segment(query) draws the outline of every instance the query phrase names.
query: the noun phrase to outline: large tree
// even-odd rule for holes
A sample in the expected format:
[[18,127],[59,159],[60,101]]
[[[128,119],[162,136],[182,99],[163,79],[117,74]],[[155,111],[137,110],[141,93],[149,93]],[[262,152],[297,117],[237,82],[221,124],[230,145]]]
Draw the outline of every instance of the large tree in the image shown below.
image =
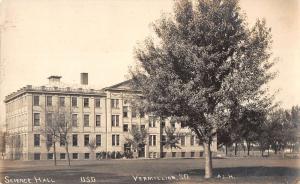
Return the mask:
[[269,61],[271,37],[270,29],[266,27],[265,22],[259,20],[250,28],[241,12],[237,0],[199,0],[195,1],[187,0],[177,0],[175,4],[173,14],[163,16],[152,25],[156,36],[148,38],[138,46],[135,51],[137,62],[137,66],[132,70],[133,84],[143,93],[146,111],[161,117],[178,117],[180,121],[193,130],[204,144],[205,155],[206,159],[205,166],[205,178],[212,178],[212,161],[210,144],[216,135],[217,126],[219,129],[229,125],[231,121],[221,121],[222,117],[229,114],[228,107],[236,103],[241,104],[251,103],[266,96],[266,90],[264,86],[274,75],[268,71],[274,62]]

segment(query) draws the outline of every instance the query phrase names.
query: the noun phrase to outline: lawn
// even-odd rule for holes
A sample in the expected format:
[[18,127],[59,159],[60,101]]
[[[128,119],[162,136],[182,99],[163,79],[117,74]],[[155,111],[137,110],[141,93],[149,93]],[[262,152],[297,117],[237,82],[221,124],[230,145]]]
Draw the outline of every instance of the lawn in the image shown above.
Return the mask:
[[294,183],[300,178],[300,164],[298,159],[264,158],[229,158],[225,159],[213,159],[214,171],[214,178],[207,180],[203,179],[204,173],[204,159],[167,159],[145,160],[111,160],[89,161],[72,161],[72,166],[69,168],[66,161],[59,161],[58,166],[54,167],[52,161],[0,161],[0,172],[1,178],[0,183],[30,183],[47,183],[66,184],[87,183],[114,183],[173,183],[273,183],[283,183],[287,184]]

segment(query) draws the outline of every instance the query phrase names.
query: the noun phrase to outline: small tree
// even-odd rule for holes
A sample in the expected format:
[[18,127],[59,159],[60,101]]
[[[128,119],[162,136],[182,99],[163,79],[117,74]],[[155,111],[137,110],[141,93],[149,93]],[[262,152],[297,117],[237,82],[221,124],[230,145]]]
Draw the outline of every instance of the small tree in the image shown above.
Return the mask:
[[94,155],[94,151],[98,148],[98,146],[96,142],[96,141],[95,137],[93,140],[92,138],[89,142],[88,147],[91,153],[91,155]]
[[59,129],[58,125],[54,120],[54,115],[51,113],[47,113],[45,128],[41,128],[41,133],[43,133],[46,139],[46,142],[45,142],[48,153],[50,150],[52,146],[53,148],[53,158],[55,167],[57,165],[56,150],[56,143],[60,140],[59,133]]
[[166,137],[165,142],[164,140],[163,145],[168,149],[170,148],[171,149],[171,153],[172,153],[172,149],[175,148],[175,149],[177,148],[181,149],[180,145],[179,147],[180,142],[179,144],[180,139],[183,134],[178,133],[175,128],[171,127],[166,127],[165,129]]
[[134,127],[129,131],[130,133],[129,137],[127,137],[125,138],[126,142],[126,144],[130,145],[134,151],[134,152],[141,151],[142,148],[147,144],[147,140],[148,134],[147,130],[142,128],[140,130],[138,127]]
[[69,137],[71,133],[72,129],[72,125],[70,113],[65,111],[64,109],[58,109],[57,111],[49,112],[48,113],[49,116],[51,115],[51,117],[48,117],[47,116],[47,121],[45,127],[46,128],[41,128],[41,132],[45,135],[46,139],[46,145],[48,152],[53,145],[54,163],[56,166],[56,144],[58,141],[62,145],[64,145],[66,151],[68,163],[69,166],[71,166],[70,160],[69,149],[69,142],[70,138]]
[[218,148],[222,148],[224,145],[225,149],[225,154],[227,157],[228,153],[228,147],[232,146],[233,142],[228,129],[219,129],[217,130],[217,134],[218,142],[217,140]]

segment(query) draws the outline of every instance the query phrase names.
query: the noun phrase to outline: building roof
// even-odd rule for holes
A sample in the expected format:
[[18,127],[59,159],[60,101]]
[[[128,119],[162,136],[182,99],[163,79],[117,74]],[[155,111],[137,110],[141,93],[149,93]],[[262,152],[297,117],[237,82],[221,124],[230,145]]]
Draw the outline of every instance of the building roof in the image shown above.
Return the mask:
[[14,99],[27,93],[50,94],[59,94],[78,95],[97,96],[106,96],[106,94],[103,90],[99,90],[83,88],[62,87],[52,86],[41,86],[35,87],[31,85],[28,85],[6,96],[4,102],[6,103]]
[[[28,85],[6,96],[4,102],[6,103],[14,99],[27,93],[49,94],[62,94],[75,95],[100,96],[106,96],[105,90],[106,91],[125,91],[132,92],[136,93],[141,91],[132,89],[132,84],[131,86],[132,79],[127,80],[108,87],[98,90],[96,90],[87,85],[73,84],[71,85],[61,82],[53,84],[49,84],[42,86],[36,86]],[[52,77],[56,77],[60,78],[60,76],[50,76]]]
[[105,91],[123,91],[134,92],[134,93],[138,92],[138,93],[142,91],[134,89],[133,88],[132,84],[133,80],[131,79],[124,81],[108,87],[102,89]]

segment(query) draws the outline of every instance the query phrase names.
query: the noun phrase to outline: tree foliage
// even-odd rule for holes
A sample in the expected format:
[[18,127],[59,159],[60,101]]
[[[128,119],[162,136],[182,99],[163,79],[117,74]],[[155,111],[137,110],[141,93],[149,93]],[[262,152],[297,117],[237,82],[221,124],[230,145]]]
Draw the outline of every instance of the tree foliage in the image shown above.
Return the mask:
[[147,144],[147,140],[148,134],[147,130],[143,128],[139,129],[138,127],[131,127],[133,128],[129,131],[130,133],[130,135],[129,136],[125,138],[125,142],[131,146],[134,151],[140,151],[140,150],[143,146]]
[[172,127],[166,127],[164,130],[166,134],[166,138],[164,142],[163,140],[163,146],[167,148],[168,150],[170,147],[171,151],[174,147],[175,149],[177,148],[181,149],[181,147],[179,145],[182,134],[178,132],[176,132],[176,129]]

